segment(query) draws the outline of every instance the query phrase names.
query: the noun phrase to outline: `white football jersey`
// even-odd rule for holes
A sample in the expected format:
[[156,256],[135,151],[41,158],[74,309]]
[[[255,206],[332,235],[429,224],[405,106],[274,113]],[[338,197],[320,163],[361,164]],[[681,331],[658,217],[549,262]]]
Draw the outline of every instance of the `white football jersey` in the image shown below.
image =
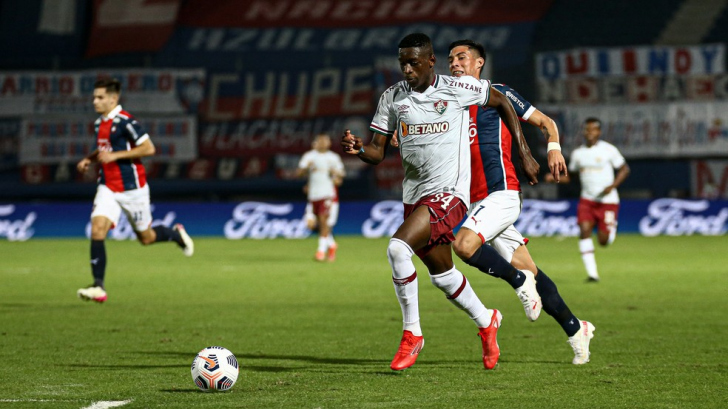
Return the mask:
[[490,95],[490,81],[477,79],[469,76],[457,77],[436,75],[432,84],[422,93],[416,92],[403,80],[386,90],[380,98],[377,110],[370,126],[371,131],[386,135],[392,135],[397,129],[400,151],[405,174],[403,182],[403,203],[413,204],[423,197],[438,193],[450,193],[460,198],[465,204],[469,206],[470,168],[469,127],[468,108],[472,105],[486,105]]
[[589,147],[582,145],[573,151],[570,160],[569,167],[569,171],[574,172],[579,172],[582,187],[581,192],[581,198],[603,203],[618,204],[620,200],[616,189],[614,189],[608,194],[604,196],[599,196],[605,188],[613,183],[615,175],[614,170],[622,167],[626,162],[624,158],[615,146],[605,141],[598,140],[593,146]]
[[331,151],[321,152],[314,150],[310,150],[303,155],[299,163],[299,168],[304,169],[308,169],[309,173],[308,186],[308,201],[315,201],[335,197],[335,188],[331,174],[335,172],[343,175],[344,171],[343,163],[339,155]]

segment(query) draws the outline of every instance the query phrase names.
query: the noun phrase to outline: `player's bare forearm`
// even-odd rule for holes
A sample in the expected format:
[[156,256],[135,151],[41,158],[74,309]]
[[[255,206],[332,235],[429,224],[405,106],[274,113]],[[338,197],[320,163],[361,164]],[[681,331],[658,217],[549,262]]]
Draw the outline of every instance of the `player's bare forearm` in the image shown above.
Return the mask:
[[379,164],[385,158],[386,147],[389,142],[388,138],[385,136],[377,133],[373,133],[369,144],[365,146],[362,140],[351,133],[350,130],[346,130],[341,142],[344,152],[358,156],[363,162],[375,165]]
[[630,174],[630,170],[629,166],[625,163],[618,171],[613,184],[613,187],[616,188],[622,184]]
[[154,155],[156,150],[151,140],[148,139],[141,144],[129,150],[125,151],[103,152],[103,154],[109,153],[112,156],[109,158],[99,158],[99,160],[105,163],[112,161],[128,159],[136,159]]

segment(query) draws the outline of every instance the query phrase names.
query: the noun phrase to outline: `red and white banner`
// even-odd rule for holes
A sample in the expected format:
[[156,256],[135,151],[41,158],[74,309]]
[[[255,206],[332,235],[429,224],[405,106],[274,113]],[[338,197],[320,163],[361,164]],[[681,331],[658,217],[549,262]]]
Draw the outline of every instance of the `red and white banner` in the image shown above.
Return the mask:
[[93,17],[93,23],[90,32],[86,56],[91,57],[126,52],[158,51],[167,41],[174,30],[181,0],[94,0]]
[[180,25],[199,27],[239,27],[250,28],[273,27],[300,27],[341,28],[403,25],[422,22],[465,25],[496,24],[536,21],[551,7],[552,0],[543,0],[536,2],[528,0],[510,0],[506,2],[486,2],[478,0],[466,0],[455,2],[444,0],[255,0],[242,2],[238,0],[187,0],[180,13]]
[[157,70],[137,69],[119,70],[52,71],[0,72],[0,112],[5,116],[36,114],[88,113],[95,116],[92,103],[94,84],[97,79],[104,77],[114,77],[122,83],[121,104],[132,113],[154,113],[177,114],[196,111],[204,95],[205,71],[201,69],[176,70],[168,69]]
[[576,77],[585,77],[594,78],[618,76],[643,75],[661,76],[668,75],[703,75],[720,74],[725,72],[725,44],[707,44],[696,46],[668,47],[663,46],[577,49],[559,52],[540,53],[536,55],[536,75],[538,79],[562,79]]

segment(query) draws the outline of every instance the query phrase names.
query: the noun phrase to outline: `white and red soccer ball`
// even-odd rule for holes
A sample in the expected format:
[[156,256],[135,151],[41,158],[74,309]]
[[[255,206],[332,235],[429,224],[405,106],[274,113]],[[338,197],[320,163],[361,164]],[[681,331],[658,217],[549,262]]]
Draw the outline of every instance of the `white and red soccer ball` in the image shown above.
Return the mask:
[[193,381],[199,389],[206,392],[213,391],[226,391],[232,388],[238,378],[239,370],[239,366],[236,358],[228,349],[218,346],[210,346],[200,351],[194,359],[191,366],[191,373]]

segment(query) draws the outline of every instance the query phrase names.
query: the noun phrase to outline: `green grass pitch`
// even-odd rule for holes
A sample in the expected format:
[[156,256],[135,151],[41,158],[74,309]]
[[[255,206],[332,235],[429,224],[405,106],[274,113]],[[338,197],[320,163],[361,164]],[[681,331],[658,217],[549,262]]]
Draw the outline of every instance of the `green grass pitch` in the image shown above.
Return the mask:
[[[125,408],[728,408],[728,325],[725,317],[728,295],[728,240],[724,237],[644,237],[622,234],[612,247],[595,251],[603,282],[586,285],[576,239],[536,238],[528,246],[539,266],[552,277],[573,312],[597,326],[589,365],[571,366],[572,352],[560,327],[544,312],[536,323],[529,323],[511,287],[457,262],[486,306],[502,310],[504,318],[498,339],[503,353],[495,371],[482,369],[480,341],[474,324],[432,285],[418,260],[421,317],[426,344],[415,366],[399,374],[388,369],[401,335],[401,313],[393,291],[385,250],[388,241],[340,236],[338,261],[331,263],[314,263],[315,239],[258,241],[197,238],[195,256],[187,260],[174,245],[161,244],[145,248],[134,242],[107,242],[107,303],[100,305],[79,301],[74,292],[91,281],[86,240],[33,240],[26,242],[0,242],[0,408],[84,408],[96,402],[132,400]],[[212,344],[230,348],[241,364],[240,378],[230,393],[199,393],[191,379],[189,367],[197,351]]]

